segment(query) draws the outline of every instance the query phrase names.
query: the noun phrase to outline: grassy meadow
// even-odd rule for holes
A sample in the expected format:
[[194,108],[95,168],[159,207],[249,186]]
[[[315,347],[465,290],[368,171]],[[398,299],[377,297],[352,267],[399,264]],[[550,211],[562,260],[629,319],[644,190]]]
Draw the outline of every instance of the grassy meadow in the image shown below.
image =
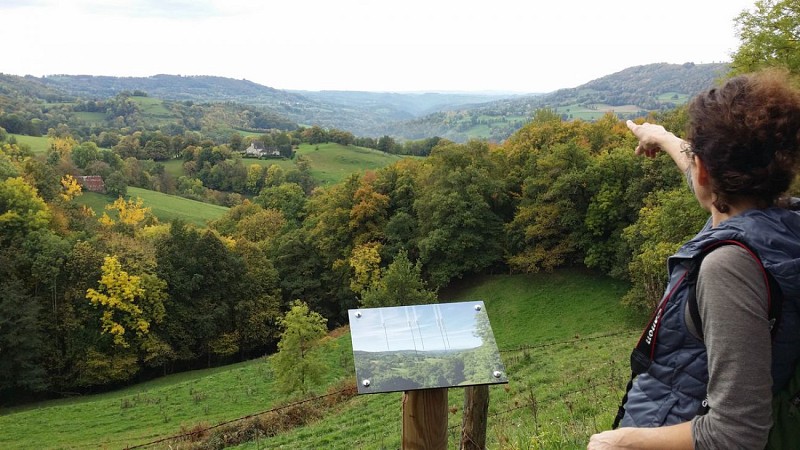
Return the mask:
[[301,144],[296,154],[308,157],[311,175],[323,185],[331,185],[343,180],[352,173],[378,169],[389,165],[405,157],[403,156],[393,155],[372,149],[354,146],[345,146],[334,143],[326,143],[317,145],[307,144]]
[[44,153],[50,148],[49,138],[46,136],[33,136],[14,134],[9,135],[13,136],[19,144],[23,144],[28,145],[35,154]]
[[[325,143],[317,145],[303,144],[296,150],[296,155],[302,155],[308,159],[312,177],[322,186],[335,184],[343,180],[348,176],[354,173],[362,173],[366,170],[376,170],[391,164],[407,156],[392,155],[373,149],[354,146],[346,146],[335,143]],[[246,168],[254,164],[266,167],[276,165],[285,170],[291,170],[296,168],[295,161],[287,159],[265,159],[243,158],[242,163]],[[163,162],[165,170],[176,178],[184,175],[183,168],[183,161],[179,159]]]
[[[465,282],[442,293],[442,301],[484,300],[510,384],[491,386],[487,448],[520,449],[583,448],[589,435],[609,426],[626,381],[628,353],[636,338],[641,320],[619,306],[618,300],[627,285],[586,271],[564,270],[550,274],[493,276]],[[297,398],[281,396],[272,378],[269,357],[228,366],[173,375],[108,393],[46,402],[13,409],[0,409],[0,448],[119,448],[138,445],[266,410]],[[283,430],[273,437],[255,434],[237,448],[248,449],[379,449],[400,447],[402,411],[400,393],[356,396],[335,405],[335,410],[304,426]],[[329,349],[323,352],[328,370],[325,381],[309,395],[323,394],[342,385],[342,380],[354,382],[350,339],[348,333],[328,340]],[[463,388],[450,388],[449,393],[449,448],[457,448],[463,405]],[[234,434],[210,429],[203,438],[209,443],[230,439]],[[185,442],[162,442],[146,448],[196,448]],[[264,420],[262,415],[241,421],[242,426]]]
[[589,105],[575,104],[564,106],[554,107],[554,111],[559,114],[566,114],[571,119],[579,119],[585,121],[592,121],[600,119],[609,112],[617,114],[634,114],[639,113],[643,110],[635,105],[611,105],[598,103]]
[[[145,207],[149,207],[154,215],[162,222],[168,222],[176,218],[182,219],[186,222],[202,227],[206,226],[208,221],[217,219],[227,212],[228,208],[155,191],[132,187],[128,187],[128,198],[134,198],[138,197],[142,199]],[[112,203],[115,199],[99,193],[85,192],[75,200],[92,208],[98,217],[104,213],[106,205]]]

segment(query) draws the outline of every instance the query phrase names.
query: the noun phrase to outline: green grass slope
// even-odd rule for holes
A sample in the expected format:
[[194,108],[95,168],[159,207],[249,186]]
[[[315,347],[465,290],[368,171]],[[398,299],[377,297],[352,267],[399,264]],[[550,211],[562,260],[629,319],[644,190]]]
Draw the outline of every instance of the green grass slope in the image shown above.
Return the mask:
[[[181,197],[135,187],[128,187],[128,198],[134,198],[138,197],[142,199],[145,207],[149,207],[154,215],[162,222],[168,222],[176,218],[180,218],[186,222],[202,227],[206,226],[208,221],[216,219],[224,215],[228,208]],[[116,200],[106,195],[89,192],[85,192],[75,200],[81,203],[91,207],[100,218],[105,210],[105,206]]]
[[402,156],[388,154],[377,150],[354,146],[345,146],[334,143],[327,143],[318,145],[302,144],[297,151],[297,154],[305,156],[309,159],[312,176],[325,186],[337,183],[353,173],[374,170],[387,166],[403,158]]
[[[367,170],[376,170],[394,163],[405,157],[386,153],[373,149],[355,146],[346,146],[335,143],[325,143],[317,145],[305,144],[300,145],[295,154],[308,158],[311,176],[322,186],[333,185],[343,180],[353,173],[362,173]],[[258,160],[254,159],[243,159],[242,161],[245,166],[256,164],[267,166],[275,164],[286,170],[295,168],[295,162],[291,160],[269,159]]]
[[[603,276],[581,271],[561,271],[551,274],[493,276],[467,283],[442,295],[448,301],[484,300],[510,384],[490,387],[490,402],[487,434],[487,449],[529,449],[585,448],[589,435],[610,426],[629,373],[627,366],[628,355],[639,331],[641,319],[619,306],[619,298],[628,286]],[[316,423],[272,438],[240,445],[240,449],[277,448],[376,449],[399,448],[402,431],[402,394],[360,395],[346,404],[337,414],[328,416]],[[464,389],[450,388],[449,393],[449,448],[458,449],[464,399]]]
[[33,153],[46,153],[50,146],[49,139],[47,136],[31,136],[15,134],[11,134],[10,136],[13,136],[19,144],[24,144],[29,145]]
[[[510,383],[491,387],[487,447],[516,449],[585,448],[589,434],[609,427],[627,377],[627,355],[635,340],[640,320],[619,306],[618,298],[627,286],[611,279],[582,271],[560,271],[552,274],[492,276],[465,284],[442,295],[446,301],[484,300]],[[174,375],[102,395],[45,402],[21,408],[0,410],[0,448],[119,448],[143,444],[199,426],[204,427],[269,409],[288,400],[277,393],[268,358],[230,366]],[[361,395],[338,405],[334,413],[303,427],[240,445],[242,449],[265,448],[306,449],[369,449],[400,448],[401,431],[401,393]],[[328,371],[325,384],[314,390],[322,394],[337,380],[352,378],[353,372],[349,333],[331,341],[335,345],[325,352]],[[463,388],[449,389],[449,420],[450,448],[457,448],[463,402]],[[151,448],[166,448],[171,443],[163,442]]]

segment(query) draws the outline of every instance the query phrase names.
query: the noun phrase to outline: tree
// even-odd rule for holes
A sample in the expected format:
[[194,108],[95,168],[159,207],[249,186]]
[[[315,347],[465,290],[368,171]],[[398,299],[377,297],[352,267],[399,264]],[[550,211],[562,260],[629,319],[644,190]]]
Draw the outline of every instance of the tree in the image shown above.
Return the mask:
[[404,250],[399,252],[380,280],[364,293],[361,303],[365,307],[382,307],[428,304],[436,302],[436,293],[426,288],[421,276],[421,267],[419,263],[413,265],[408,258],[407,252]]
[[574,143],[555,145],[547,151],[541,151],[532,162],[529,176],[523,181],[520,204],[512,221],[506,225],[508,231],[510,250],[509,263],[514,270],[529,273],[541,270],[550,271],[571,260],[576,254],[586,209],[586,201],[584,172],[590,160],[587,150]]
[[115,256],[110,256],[105,258],[102,268],[102,276],[99,282],[99,290],[91,288],[87,290],[86,296],[92,304],[102,309],[101,325],[103,334],[108,334],[112,336],[114,344],[121,347],[129,348],[133,334],[139,341],[149,333],[151,323],[163,320],[164,314],[163,293],[159,287],[163,289],[164,285],[153,279],[148,280],[155,289],[148,292],[145,288],[145,282],[141,276],[130,275],[122,269],[121,264]]
[[624,303],[648,311],[655,308],[666,286],[665,262],[683,243],[688,241],[702,226],[708,215],[699,205],[694,197],[684,186],[668,191],[656,191],[645,199],[645,205],[640,210],[638,220],[624,230],[623,236],[633,255],[629,270],[632,287],[623,299]]
[[362,293],[375,286],[380,277],[380,252],[381,244],[376,242],[369,242],[356,246],[353,250],[350,258],[349,263],[354,272],[350,282],[350,288],[357,293]]
[[76,166],[84,170],[90,163],[99,159],[100,155],[99,150],[96,143],[89,141],[87,141],[75,147],[72,152],[71,157]]
[[295,224],[299,224],[304,216],[304,212],[306,203],[306,197],[302,187],[298,184],[294,183],[284,183],[274,186],[269,186],[262,189],[258,196],[255,197],[253,201],[267,209],[275,209],[281,211],[286,219]]
[[48,227],[51,214],[47,204],[37,195],[37,191],[20,177],[6,179],[0,183],[0,243],[5,244],[15,238],[21,238],[31,231]]
[[739,74],[751,72],[767,67],[781,67],[787,69],[794,74],[800,74],[800,4],[795,0],[757,0],[754,10],[745,10],[735,19],[737,34],[741,42],[739,49],[733,54],[732,65],[734,74]]
[[124,175],[119,171],[114,171],[105,179],[105,183],[106,193],[111,196],[121,197],[125,197],[127,194],[127,189],[128,185]]
[[61,180],[61,184],[63,188],[61,195],[60,193],[62,199],[66,202],[70,201],[81,194],[81,187],[78,183],[76,179],[70,175],[65,175]]
[[377,149],[386,153],[394,153],[397,144],[393,138],[387,135],[385,135],[378,139],[377,145]]
[[[4,276],[0,284],[0,392],[9,391],[16,388],[21,388],[31,391],[39,391],[44,389],[47,385],[45,372],[42,363],[42,334],[37,324],[37,319],[40,307],[38,303],[26,295],[23,284],[18,280]],[[2,262],[10,262],[0,258]]]
[[143,199],[139,198],[126,200],[120,197],[116,200],[105,207],[108,211],[117,210],[118,221],[113,220],[106,212],[99,220],[101,224],[109,228],[114,228],[132,235],[135,230],[155,220],[150,207],[144,207]]
[[502,220],[497,213],[497,207],[504,201],[496,165],[491,157],[487,143],[472,141],[465,145],[451,144],[437,146],[420,171],[417,197],[414,204],[419,226],[419,257],[433,286],[438,287],[445,285],[452,279],[484,269],[501,259]]
[[278,352],[273,358],[273,366],[276,378],[282,390],[292,392],[299,390],[304,394],[308,391],[309,386],[320,381],[325,369],[318,352],[321,342],[327,331],[326,325],[327,321],[319,314],[310,310],[307,304],[300,301],[292,302],[291,308],[279,322],[283,330],[278,347]]

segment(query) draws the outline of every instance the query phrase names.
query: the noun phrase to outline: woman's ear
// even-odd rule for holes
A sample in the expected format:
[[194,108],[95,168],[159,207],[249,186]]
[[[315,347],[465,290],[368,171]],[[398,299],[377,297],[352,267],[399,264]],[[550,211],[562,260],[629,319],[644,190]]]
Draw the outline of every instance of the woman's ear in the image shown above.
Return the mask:
[[697,181],[698,185],[703,186],[708,186],[710,183],[710,176],[703,162],[699,157],[695,156],[694,159],[695,168],[694,169],[697,175]]

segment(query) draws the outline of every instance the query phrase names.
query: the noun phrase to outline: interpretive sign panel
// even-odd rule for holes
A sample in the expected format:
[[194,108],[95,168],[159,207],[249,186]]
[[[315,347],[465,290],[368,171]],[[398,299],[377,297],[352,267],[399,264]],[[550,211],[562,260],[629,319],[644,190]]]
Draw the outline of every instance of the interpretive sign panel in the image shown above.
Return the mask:
[[505,372],[492,331],[486,309],[482,301],[348,310],[355,365],[359,393],[378,393],[461,386],[509,383]]

